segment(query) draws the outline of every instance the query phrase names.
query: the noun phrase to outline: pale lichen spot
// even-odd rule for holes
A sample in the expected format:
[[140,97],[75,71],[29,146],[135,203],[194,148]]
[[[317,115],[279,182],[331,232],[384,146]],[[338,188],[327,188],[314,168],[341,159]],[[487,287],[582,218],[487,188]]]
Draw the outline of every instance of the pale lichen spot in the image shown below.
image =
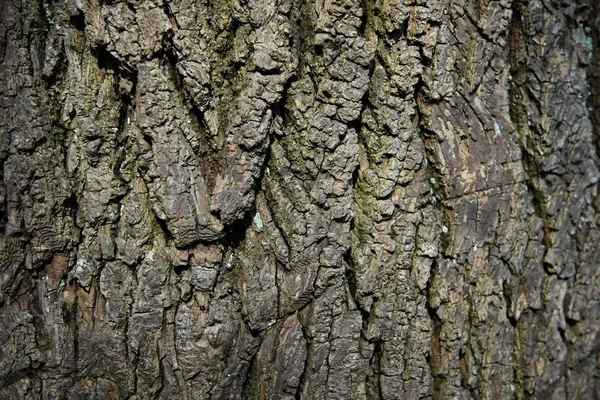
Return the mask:
[[594,47],[594,45],[593,40],[591,36],[586,36],[585,42],[589,52],[590,57],[593,57]]
[[86,267],[86,262],[82,259],[78,259],[76,263],[76,267],[75,272],[77,274],[81,274],[84,270],[85,265]]
[[146,259],[151,260],[149,261],[153,261],[153,258],[155,253],[154,249],[151,249],[146,255]]
[[501,136],[501,128],[499,124],[495,120],[494,124],[494,128],[495,136],[497,137]]
[[232,267],[233,256],[234,256],[233,252],[231,252],[228,257],[227,259],[226,266],[228,269]]
[[263,229],[263,222],[259,213],[257,212],[254,217],[253,220],[253,222],[255,226],[256,231],[260,233]]

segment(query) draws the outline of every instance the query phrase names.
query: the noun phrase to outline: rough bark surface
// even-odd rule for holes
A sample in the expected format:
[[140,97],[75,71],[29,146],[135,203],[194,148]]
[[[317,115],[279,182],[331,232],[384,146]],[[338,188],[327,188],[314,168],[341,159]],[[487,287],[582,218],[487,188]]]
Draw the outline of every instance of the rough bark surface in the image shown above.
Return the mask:
[[0,398],[221,399],[491,399],[510,398],[587,399],[600,397],[600,158],[600,7],[596,1],[544,0],[2,0],[0,12]]

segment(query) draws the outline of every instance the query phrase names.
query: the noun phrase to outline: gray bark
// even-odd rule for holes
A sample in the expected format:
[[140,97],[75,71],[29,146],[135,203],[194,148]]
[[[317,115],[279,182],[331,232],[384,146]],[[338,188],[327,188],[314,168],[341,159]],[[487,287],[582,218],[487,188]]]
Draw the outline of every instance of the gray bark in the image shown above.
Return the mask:
[[600,158],[600,7],[595,0],[130,0],[2,0],[0,12],[0,398],[53,399],[404,399],[600,398]]

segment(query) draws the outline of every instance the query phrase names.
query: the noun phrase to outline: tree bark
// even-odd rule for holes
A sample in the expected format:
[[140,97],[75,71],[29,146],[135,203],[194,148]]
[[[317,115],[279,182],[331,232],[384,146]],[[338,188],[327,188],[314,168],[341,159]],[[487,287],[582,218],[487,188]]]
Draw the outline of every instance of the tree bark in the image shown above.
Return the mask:
[[600,156],[600,7],[595,0],[90,0],[3,0],[0,11],[0,399],[85,399],[491,399],[510,398],[587,399],[600,397]]

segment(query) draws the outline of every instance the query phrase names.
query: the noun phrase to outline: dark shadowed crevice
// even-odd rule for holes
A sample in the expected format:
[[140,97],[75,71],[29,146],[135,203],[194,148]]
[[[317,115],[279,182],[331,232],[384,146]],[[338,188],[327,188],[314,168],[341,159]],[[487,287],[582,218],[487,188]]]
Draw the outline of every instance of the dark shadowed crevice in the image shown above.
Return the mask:
[[355,269],[354,261],[351,255],[351,248],[344,254],[343,261],[344,271],[349,293],[348,293],[352,298],[354,304],[361,314],[363,324],[361,333],[364,338],[364,333],[368,330],[368,326],[370,315],[370,311],[363,307],[361,299],[358,298],[357,291],[358,284],[357,279],[357,275]]
[[177,264],[173,265],[173,270],[176,275],[177,276],[179,277],[190,267],[186,264]]
[[367,397],[371,399],[383,400],[384,398],[382,390],[381,375],[381,362],[383,355],[383,342],[379,340],[374,343],[373,355],[369,361],[369,365],[372,371],[373,371],[373,375],[367,375],[366,385]]
[[[280,99],[276,103],[271,106],[273,121],[275,121],[277,116],[281,118],[281,123],[282,127],[286,127],[291,122],[288,118],[289,113],[288,112],[287,105],[289,98],[289,93],[292,86],[298,79],[298,74],[294,74],[287,79],[283,86]],[[273,142],[273,138],[269,143],[269,149],[272,142]]]
[[[152,395],[151,397],[157,399],[162,397],[161,395],[166,385],[166,377],[164,363],[166,362],[164,357],[159,357],[158,362],[158,380],[160,381],[160,385]],[[156,354],[161,354],[160,345],[157,343],[155,351],[156,351]],[[164,333],[165,327],[165,318],[163,317],[163,323],[161,328]],[[163,309],[163,316],[164,316],[165,312]]]
[[168,241],[172,241],[175,239],[174,238],[171,232],[168,227],[167,222],[166,220],[162,219],[156,215],[153,210],[153,214],[155,218],[155,220],[160,230],[165,236],[165,237]]
[[309,352],[311,348],[312,340],[307,326],[305,326],[298,312],[298,318],[303,337],[306,342],[306,348],[307,354],[304,358],[304,363],[302,368],[302,372],[298,380],[298,385],[294,397],[295,400],[302,400],[306,398],[306,394],[304,393],[303,389],[308,383],[305,381],[308,379],[308,375],[307,371],[309,363]]
[[[8,223],[7,203],[6,199],[7,191],[6,186],[2,184],[0,187],[0,238],[4,239],[4,236],[6,232],[6,227]],[[4,163],[6,159],[7,153],[0,152],[0,181],[3,182],[5,178],[4,173]],[[0,261],[0,265],[2,264]]]
[[242,219],[237,220],[231,224],[225,227],[224,232],[224,236],[222,240],[223,243],[226,247],[226,249],[237,249],[245,239],[248,230],[251,229],[253,222],[253,216],[255,213],[255,208],[251,206],[251,209],[247,211]]
[[503,280],[503,288],[502,292],[506,306],[506,317],[513,329],[516,329],[518,325],[518,321],[515,317],[512,312],[512,306],[511,295],[513,295],[512,290],[508,284],[508,280]]
[[248,399],[252,398],[256,398],[258,393],[256,377],[257,378],[259,377],[258,364],[258,356],[260,349],[260,345],[259,345],[256,352],[255,351],[248,363],[248,367],[243,381],[241,393],[243,394],[243,397]]
[[404,38],[407,38],[408,34],[408,19],[406,19],[403,23],[401,27],[401,28],[393,30],[393,31],[387,33],[387,38],[392,41],[396,42],[399,41]]
[[[112,170],[115,177],[125,184],[130,181],[123,175],[123,169],[127,167],[126,162],[128,153],[132,147],[130,141],[129,131],[126,131],[129,125],[132,112],[132,107],[130,103],[131,97],[127,96],[123,96],[123,99],[120,110],[118,128],[118,133],[115,154],[113,160]],[[128,189],[127,192],[124,192],[121,197],[123,197],[128,193]]]
[[74,222],[76,222],[78,210],[79,204],[78,206],[78,201],[77,196],[75,193],[71,193],[69,197],[65,198],[62,204],[63,207],[67,210],[67,214],[72,218]]
[[77,30],[83,32],[85,29],[86,25],[85,14],[81,11],[78,13],[70,16],[70,22],[71,26]]
[[132,82],[135,88],[137,81],[137,71],[136,71],[128,65],[118,59],[109,51],[105,45],[101,45],[91,49],[91,54],[96,58],[99,68],[114,72],[116,76],[120,76]]
[[432,327],[431,332],[431,346],[428,358],[427,359],[433,381],[433,399],[440,399],[443,395],[443,387],[446,380],[444,376],[441,376],[434,371],[438,371],[442,359],[440,337],[442,326],[442,322],[437,314],[436,310],[432,305],[432,294],[433,290],[432,286],[438,270],[438,260],[434,258],[431,268],[429,278],[426,283],[425,291],[426,297],[426,302],[425,306],[431,322]]
[[[345,275],[348,286],[350,296],[351,296],[353,301],[361,311],[363,314],[363,310],[359,307],[356,296],[357,288],[356,274],[352,267],[353,262],[349,249],[345,254],[343,258],[346,266],[345,271]],[[364,322],[364,315],[363,320]]]
[[359,34],[364,37],[368,28],[370,22],[369,19],[370,14],[371,16],[372,5],[370,4],[372,0],[361,0],[362,4],[362,8],[361,23],[360,27],[358,29]]

